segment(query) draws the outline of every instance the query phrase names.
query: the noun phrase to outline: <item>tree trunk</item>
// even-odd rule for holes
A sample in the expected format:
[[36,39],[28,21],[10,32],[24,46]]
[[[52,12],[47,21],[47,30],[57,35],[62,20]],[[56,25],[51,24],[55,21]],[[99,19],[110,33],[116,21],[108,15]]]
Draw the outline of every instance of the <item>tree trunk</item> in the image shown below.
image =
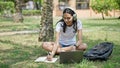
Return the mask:
[[15,0],[15,6],[16,12],[13,17],[14,17],[14,22],[23,22],[22,9],[21,5],[22,3],[21,2],[23,1],[19,0]]
[[53,22],[53,2],[52,4],[53,0],[44,0],[44,2],[42,12],[40,26],[40,32],[39,37],[39,41],[45,42],[48,41],[46,42],[53,41],[54,35]]
[[102,17],[104,21],[104,13],[102,11]]

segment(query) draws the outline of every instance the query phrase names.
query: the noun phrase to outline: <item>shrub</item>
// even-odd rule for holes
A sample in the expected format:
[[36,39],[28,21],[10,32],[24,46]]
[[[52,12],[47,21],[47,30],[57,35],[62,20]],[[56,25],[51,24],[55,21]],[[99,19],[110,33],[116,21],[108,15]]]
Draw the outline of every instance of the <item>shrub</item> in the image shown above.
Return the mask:
[[[2,14],[2,13],[5,14],[5,12],[7,12],[9,11],[12,13],[16,10],[14,9],[14,3],[13,2],[0,2],[0,14]],[[7,14],[7,13],[6,14]]]
[[41,13],[41,11],[39,10],[24,10],[23,9],[22,14],[26,16],[36,15],[40,15]]

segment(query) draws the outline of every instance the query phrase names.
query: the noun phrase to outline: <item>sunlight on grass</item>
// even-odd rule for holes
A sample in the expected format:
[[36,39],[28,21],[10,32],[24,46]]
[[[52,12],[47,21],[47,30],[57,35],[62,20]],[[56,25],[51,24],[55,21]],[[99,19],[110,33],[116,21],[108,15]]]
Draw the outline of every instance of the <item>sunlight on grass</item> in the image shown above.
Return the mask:
[[107,39],[107,41],[117,41],[118,43],[120,40],[119,36],[120,38],[120,32],[116,32],[108,31],[94,31],[94,33],[92,32],[84,32],[83,35],[88,36],[86,37],[90,40],[99,40],[106,41],[105,39]]
[[115,63],[104,63],[102,67],[103,68],[119,68],[117,67],[116,67]]
[[[8,50],[13,48],[13,46],[9,44],[6,44],[0,43],[0,50]],[[9,46],[9,47],[8,48],[8,46]]]
[[[83,24],[83,27],[86,29],[99,30],[103,30],[110,31],[108,30],[113,31],[120,31],[119,27],[120,25],[119,19],[113,19],[105,20],[101,20],[97,19],[99,20],[95,19],[91,19],[85,20],[87,19],[81,19]],[[88,24],[89,24],[89,25],[88,26]]]
[[13,31],[26,30],[34,30],[39,29],[40,17],[36,18],[38,17],[31,17],[33,18],[29,17],[24,17],[24,22],[22,23],[16,23],[11,20],[12,21],[8,21],[5,19],[6,20],[3,19],[1,20],[0,25],[0,32],[7,31]]
[[[35,68],[39,66],[35,63],[32,63],[35,61],[24,60],[26,61],[23,61],[16,63],[11,66],[11,68],[17,68],[15,67],[21,68],[30,68],[34,67]],[[23,67],[23,66],[24,66],[25,67]]]
[[93,62],[90,62],[86,60],[84,60],[80,63],[75,65],[77,66],[74,68],[89,68],[87,67],[92,68],[97,68],[97,66],[95,66]]
[[[87,67],[92,68],[100,68],[115,67],[115,65],[119,66],[117,65],[120,63],[116,64],[111,63],[111,61],[105,62],[104,62],[106,64],[102,65],[103,63],[103,62],[96,62],[88,61],[84,59],[81,63],[77,64],[66,64],[68,65],[63,64],[59,64],[59,62],[55,64],[49,64],[49,65],[45,63],[35,63],[34,60],[39,57],[39,56],[43,54],[45,55],[47,53],[40,47],[41,43],[37,41],[38,37],[38,34],[31,34],[27,35],[27,34],[25,35],[20,35],[8,36],[4,36],[0,38],[1,42],[2,45],[4,44],[6,46],[1,46],[3,48],[7,47],[8,46],[9,48],[4,49],[4,52],[1,48],[0,50],[3,51],[0,55],[1,56],[0,58],[2,61],[0,62],[3,66],[6,65],[5,63],[9,64],[7,65],[13,68],[18,67],[22,68],[31,67],[36,67],[34,68],[38,67],[47,68],[50,66],[54,68],[54,67],[63,68],[89,68]],[[107,33],[103,31],[94,31],[94,33],[92,32],[85,32],[83,33],[86,39],[83,40],[86,41],[87,41],[89,45],[90,44],[89,48],[90,48],[96,44],[97,43],[104,41],[105,38],[104,33]],[[115,43],[115,44],[117,47],[120,47],[116,45],[117,44],[119,44],[119,32],[114,32],[107,34],[111,36],[107,37],[110,38],[107,40]],[[119,56],[114,56],[115,57],[110,60],[114,60],[112,62],[117,61],[118,63]],[[118,51],[120,48],[118,48],[117,48],[115,52],[113,52],[113,54],[117,54],[119,55],[120,51]],[[112,64],[114,66],[109,66]],[[113,38],[110,37],[112,36]],[[97,42],[95,41],[98,40]],[[4,58],[3,56],[4,54]]]
[[[38,42],[38,34],[32,35],[34,34],[31,34],[27,35],[16,35],[15,37],[13,36],[5,36],[0,38],[3,40],[12,40],[10,41],[16,43],[27,46],[34,46],[35,45],[40,46],[41,44],[42,43]],[[21,37],[22,37],[22,38],[21,39]],[[11,39],[11,38],[12,38],[13,39]]]
[[[91,19],[85,20],[87,19],[81,19],[83,23],[83,42],[84,42],[88,44],[88,50],[94,46],[95,45],[101,42],[105,42],[106,41],[114,43],[114,47],[113,52],[109,59],[106,61],[100,62],[102,61],[89,61],[85,59],[80,63],[70,64],[59,64],[58,60],[57,62],[53,64],[43,63],[35,63],[34,60],[39,57],[45,55],[47,55],[47,52],[41,48],[41,42],[38,42],[38,38],[39,34],[28,34],[18,35],[4,36],[0,36],[0,68],[119,68],[120,66],[120,31],[119,26],[120,28],[120,23],[117,19],[107,20]],[[25,18],[25,22],[23,23],[14,23],[10,20],[6,21],[4,20],[0,21],[0,31],[20,30],[29,29],[33,30],[34,29],[38,29],[39,25],[39,18],[35,17],[37,18],[26,17],[28,18]],[[54,19],[54,27],[56,23],[60,18],[61,17],[59,17]]]

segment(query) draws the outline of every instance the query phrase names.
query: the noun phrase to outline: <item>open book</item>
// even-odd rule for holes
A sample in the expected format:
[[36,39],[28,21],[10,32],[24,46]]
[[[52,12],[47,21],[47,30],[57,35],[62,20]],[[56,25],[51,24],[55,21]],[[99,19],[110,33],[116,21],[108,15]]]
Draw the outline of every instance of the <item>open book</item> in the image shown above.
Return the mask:
[[44,62],[51,63],[55,63],[56,62],[58,58],[52,58],[52,61],[48,61],[47,58],[47,56],[42,56],[44,57],[40,57],[35,60],[35,62]]

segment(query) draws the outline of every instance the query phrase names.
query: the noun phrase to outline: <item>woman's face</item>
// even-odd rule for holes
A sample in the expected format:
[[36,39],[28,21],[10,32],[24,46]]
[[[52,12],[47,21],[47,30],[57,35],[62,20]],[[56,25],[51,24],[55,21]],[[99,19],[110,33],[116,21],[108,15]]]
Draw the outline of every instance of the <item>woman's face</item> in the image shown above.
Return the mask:
[[72,24],[73,19],[73,16],[72,15],[68,13],[64,13],[63,15],[63,19],[65,22],[67,26],[71,26],[73,23]]

